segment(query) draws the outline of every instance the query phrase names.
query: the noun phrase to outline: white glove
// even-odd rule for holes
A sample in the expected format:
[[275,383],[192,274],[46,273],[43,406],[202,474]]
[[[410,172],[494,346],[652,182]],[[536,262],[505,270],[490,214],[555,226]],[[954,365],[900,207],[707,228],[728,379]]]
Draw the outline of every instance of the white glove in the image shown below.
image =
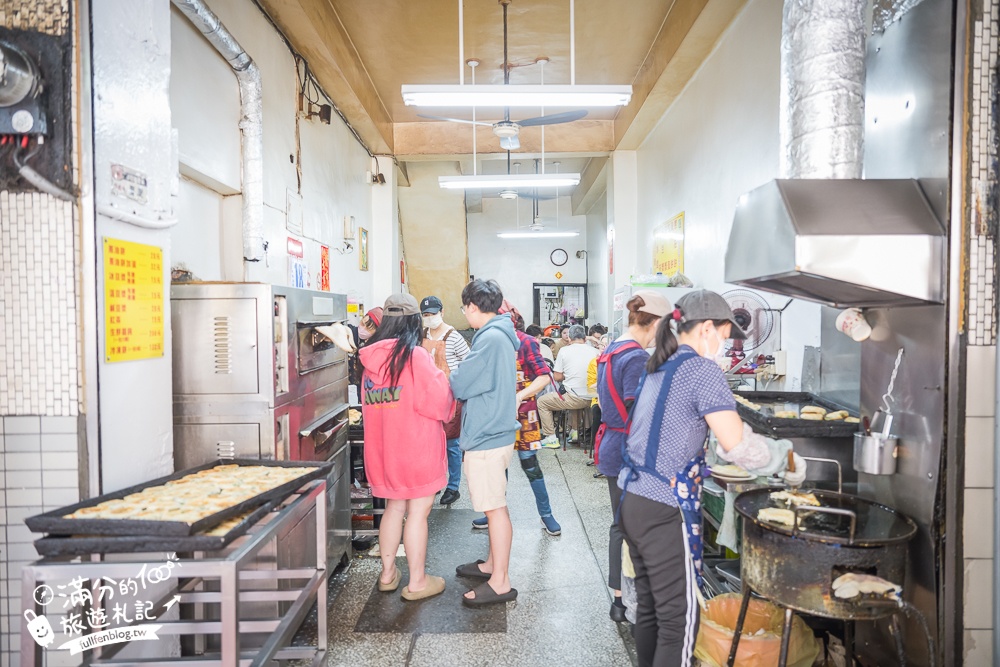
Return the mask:
[[796,487],[800,486],[806,480],[806,475],[807,463],[802,457],[797,454],[793,453],[793,459],[795,468],[795,472],[791,472],[786,469],[780,475],[789,486]]

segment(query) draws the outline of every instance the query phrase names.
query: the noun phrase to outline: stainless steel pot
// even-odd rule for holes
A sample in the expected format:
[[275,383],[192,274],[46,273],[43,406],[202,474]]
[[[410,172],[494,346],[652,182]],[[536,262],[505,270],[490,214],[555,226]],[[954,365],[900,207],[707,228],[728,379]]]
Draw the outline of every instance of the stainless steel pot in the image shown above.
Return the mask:
[[[898,440],[896,436],[891,435],[892,415],[879,409],[872,418],[871,432],[861,432],[854,434],[853,466],[857,472],[878,475],[890,475],[895,473],[897,456]],[[880,424],[881,431],[877,430]]]

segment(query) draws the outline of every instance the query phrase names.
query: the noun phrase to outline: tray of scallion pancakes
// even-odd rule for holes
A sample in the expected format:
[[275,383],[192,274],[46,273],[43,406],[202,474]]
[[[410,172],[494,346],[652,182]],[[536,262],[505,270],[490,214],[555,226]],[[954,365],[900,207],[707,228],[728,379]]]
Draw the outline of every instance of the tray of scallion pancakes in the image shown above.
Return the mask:
[[856,414],[832,401],[807,392],[747,392],[733,392],[740,417],[758,432],[777,438],[808,437],[850,437],[860,429],[860,419]]

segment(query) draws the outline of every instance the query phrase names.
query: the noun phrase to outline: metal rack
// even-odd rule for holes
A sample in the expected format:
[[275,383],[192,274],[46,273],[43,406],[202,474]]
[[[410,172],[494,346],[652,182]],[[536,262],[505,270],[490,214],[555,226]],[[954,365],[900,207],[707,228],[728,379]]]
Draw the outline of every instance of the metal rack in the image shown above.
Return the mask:
[[[327,650],[326,629],[327,603],[327,481],[318,479],[301,490],[221,552],[179,554],[177,576],[163,583],[156,609],[178,595],[181,620],[156,620],[161,635],[178,635],[194,640],[206,652],[174,658],[169,657],[116,659],[116,654],[129,643],[111,645],[82,657],[89,665],[219,665],[226,667],[267,665],[272,660],[308,660],[315,666],[324,663]],[[22,610],[42,611],[32,596],[37,585],[84,577],[92,581],[100,577],[128,578],[140,568],[161,566],[163,558],[151,562],[148,554],[129,554],[114,562],[98,561],[72,562],[68,559],[43,559],[22,568]],[[273,569],[254,569],[312,513],[315,518],[315,558],[312,566],[285,566],[279,556]],[[290,646],[291,640],[315,601],[317,606],[319,631],[316,646]],[[22,622],[21,637],[21,665],[42,665],[42,651]],[[255,603],[254,610],[269,609],[271,614],[241,619],[241,603]],[[241,635],[270,633],[260,646],[241,647]]]
[[[352,527],[352,540],[368,537],[378,537],[381,517],[385,510],[385,500],[372,496],[369,488],[367,495],[360,497],[355,497],[352,492],[351,503]],[[357,471],[361,472],[360,478],[364,480],[364,467],[363,463],[364,449],[364,427],[359,425],[349,427],[348,442],[351,449],[351,475],[352,489],[354,488],[353,484],[358,478]],[[355,519],[363,517],[371,514],[373,521],[373,529],[359,529],[354,526]]]

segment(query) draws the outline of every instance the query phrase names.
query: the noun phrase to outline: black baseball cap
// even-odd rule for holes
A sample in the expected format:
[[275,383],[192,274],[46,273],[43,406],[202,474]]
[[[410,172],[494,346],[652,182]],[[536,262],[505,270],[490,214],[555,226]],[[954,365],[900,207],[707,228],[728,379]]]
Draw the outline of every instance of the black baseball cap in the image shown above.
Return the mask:
[[436,313],[440,312],[443,308],[442,300],[435,296],[428,296],[423,299],[420,304],[420,310],[421,314]]
[[681,322],[711,320],[718,321],[727,320],[733,323],[729,339],[746,339],[746,334],[737,322],[729,305],[721,295],[708,290],[696,290],[686,294],[676,301],[676,307],[681,311]]

